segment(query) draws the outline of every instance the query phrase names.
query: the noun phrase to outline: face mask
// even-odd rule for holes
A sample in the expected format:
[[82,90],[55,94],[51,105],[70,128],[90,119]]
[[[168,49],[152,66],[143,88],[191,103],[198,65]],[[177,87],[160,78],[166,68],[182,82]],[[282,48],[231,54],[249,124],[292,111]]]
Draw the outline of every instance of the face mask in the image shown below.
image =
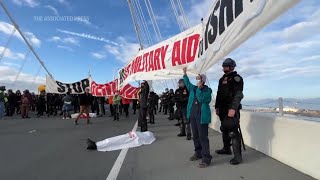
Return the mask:
[[184,87],[184,83],[179,83],[179,87]]
[[199,84],[201,81],[202,80],[197,80],[197,84]]
[[223,69],[224,74],[225,73],[229,73],[231,71],[230,67],[229,69]]

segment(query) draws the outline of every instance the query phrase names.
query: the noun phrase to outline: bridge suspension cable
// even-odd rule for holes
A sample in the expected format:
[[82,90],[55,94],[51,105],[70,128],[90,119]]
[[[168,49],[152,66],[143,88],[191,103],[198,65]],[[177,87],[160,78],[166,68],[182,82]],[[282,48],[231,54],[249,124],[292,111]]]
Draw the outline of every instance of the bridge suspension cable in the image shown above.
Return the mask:
[[12,23],[15,28],[19,33],[29,48],[35,56],[38,61],[46,71],[47,72],[49,76],[53,78],[53,77],[44,64],[44,63],[40,58],[32,46],[19,28],[19,27],[10,14],[8,10],[4,4],[2,0],[0,0],[0,3],[2,7]]
[[129,7],[132,19],[133,19],[133,21],[136,33],[138,41],[139,41],[141,51],[143,48],[143,46],[141,41],[141,37],[140,30],[138,26],[136,16],[135,17],[134,12],[132,4],[132,0],[127,0]]
[[170,0],[173,11],[177,21],[179,27],[181,32],[184,30],[183,27],[182,23],[181,22],[176,8],[175,3],[173,0]]
[[16,78],[12,81],[12,85],[14,86],[20,75],[21,74],[24,67],[28,59],[29,53],[30,55],[31,50],[29,49],[24,56],[23,61],[20,67],[18,72],[15,77]]

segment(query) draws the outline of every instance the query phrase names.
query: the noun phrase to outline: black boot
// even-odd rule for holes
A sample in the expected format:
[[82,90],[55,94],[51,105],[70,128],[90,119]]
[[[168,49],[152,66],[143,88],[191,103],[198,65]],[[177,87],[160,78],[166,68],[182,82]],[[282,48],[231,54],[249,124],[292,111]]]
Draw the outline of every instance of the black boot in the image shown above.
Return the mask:
[[232,155],[231,149],[229,148],[223,148],[219,150],[214,151],[218,154],[223,154],[228,155]]
[[180,133],[176,136],[182,137],[186,136],[185,128],[185,124],[181,124],[180,129]]
[[234,157],[230,162],[230,164],[235,165],[237,165],[241,163],[242,161],[241,147],[241,143],[240,136],[237,132],[235,136],[235,137],[232,138],[232,146]]
[[88,145],[87,149],[90,150],[96,150],[97,148],[96,143],[88,138],[87,141],[87,145]]
[[187,133],[186,141],[187,140],[191,140],[192,139],[191,134],[192,133]]
[[170,121],[175,119],[173,117],[174,114],[170,112],[169,114],[170,114],[169,118],[168,118]]

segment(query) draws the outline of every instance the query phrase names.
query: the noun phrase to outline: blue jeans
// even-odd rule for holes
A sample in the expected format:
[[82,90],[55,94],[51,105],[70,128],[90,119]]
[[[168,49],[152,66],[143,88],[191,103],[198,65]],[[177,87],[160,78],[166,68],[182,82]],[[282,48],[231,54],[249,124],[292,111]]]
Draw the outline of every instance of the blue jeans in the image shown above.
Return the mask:
[[208,124],[201,124],[201,115],[196,116],[198,117],[191,116],[191,118],[190,118],[194,144],[196,156],[200,158],[201,156],[203,162],[210,165],[212,157],[210,154],[210,151],[208,133]]
[[0,118],[3,118],[4,117],[5,103],[4,102],[0,102]]

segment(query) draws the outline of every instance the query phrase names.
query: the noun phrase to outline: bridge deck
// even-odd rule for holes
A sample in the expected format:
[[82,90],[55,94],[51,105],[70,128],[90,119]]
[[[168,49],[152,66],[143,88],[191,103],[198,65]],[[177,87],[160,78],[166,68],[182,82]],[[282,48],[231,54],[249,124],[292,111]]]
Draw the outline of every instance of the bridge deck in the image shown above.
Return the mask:
[[[135,122],[136,116],[132,116],[129,119],[121,118],[120,122],[113,122],[111,118],[105,117],[92,119],[93,124],[87,125],[82,121],[79,126],[74,126],[71,120],[63,120],[60,118],[50,117],[25,119],[15,118],[8,118],[0,121],[0,140],[1,144],[0,153],[0,179],[3,180],[61,179],[75,179],[79,180],[106,179],[112,167],[118,156],[120,151],[107,152],[106,153],[87,151],[85,139],[89,137],[95,140],[101,140],[105,138],[123,134],[131,130]],[[220,134],[210,129],[210,137],[211,151],[213,156],[212,165],[205,169],[201,169],[197,168],[198,162],[191,162],[187,159],[193,154],[193,143],[182,138],[177,137],[178,128],[172,125],[177,121],[168,121],[162,114],[156,117],[156,124],[149,127],[149,130],[155,134],[157,140],[151,145],[134,148],[129,150],[118,176],[119,180],[135,179],[137,180],[172,179],[176,180],[213,179],[217,180],[221,179],[230,180],[236,179],[269,180],[275,179],[307,180],[312,178],[299,172],[292,168],[281,163],[254,150],[249,148],[243,153],[244,163],[238,166],[232,166],[228,163],[232,156],[223,156],[214,154],[214,150],[222,146],[222,142]]]

